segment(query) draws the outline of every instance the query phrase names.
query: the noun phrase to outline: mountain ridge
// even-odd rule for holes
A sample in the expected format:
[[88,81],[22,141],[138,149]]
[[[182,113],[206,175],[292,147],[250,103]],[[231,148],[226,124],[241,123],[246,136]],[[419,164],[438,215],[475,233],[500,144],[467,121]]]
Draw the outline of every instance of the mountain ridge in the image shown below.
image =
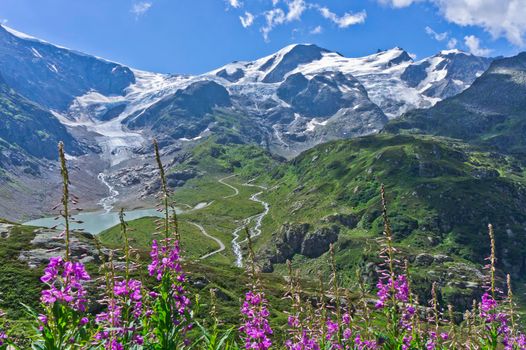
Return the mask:
[[[431,106],[441,98],[440,94],[450,85],[447,74],[450,60],[440,66],[441,74],[425,69],[419,73],[425,78],[411,89],[401,75],[416,64],[408,52],[398,47],[364,57],[350,58],[312,44],[292,44],[274,53],[253,61],[233,62],[198,76],[146,72],[51,44],[12,30],[0,29],[0,47],[5,49],[0,56],[0,75],[7,71],[8,86],[52,112],[52,116],[81,144],[84,154],[72,154],[71,163],[81,165],[88,164],[91,168],[108,175],[124,171],[145,172],[138,164],[147,160],[147,140],[157,136],[165,155],[184,154],[213,134],[222,142],[255,144],[277,155],[292,158],[315,145],[329,141],[379,133],[392,118],[409,109]],[[423,81],[434,88],[439,97],[428,97],[417,87]],[[466,85],[477,76],[479,66],[465,73]],[[461,56],[479,62],[478,58],[458,52],[449,52],[452,61]],[[59,92],[55,99],[47,99],[55,90]],[[126,196],[126,189],[121,189],[122,197]],[[207,100],[206,106],[200,105],[203,99]],[[19,84],[27,80],[34,84]]]

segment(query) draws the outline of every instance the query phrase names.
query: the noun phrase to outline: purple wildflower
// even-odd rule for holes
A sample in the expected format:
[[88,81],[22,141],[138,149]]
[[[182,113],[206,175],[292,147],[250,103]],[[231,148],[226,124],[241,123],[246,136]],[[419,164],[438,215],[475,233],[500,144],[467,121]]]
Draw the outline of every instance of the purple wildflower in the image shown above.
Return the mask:
[[376,341],[368,340],[362,340],[360,335],[359,334],[355,336],[354,342],[357,349],[362,350],[374,350],[378,349],[378,345]]
[[108,307],[106,311],[99,313],[96,317],[96,323],[102,326],[102,330],[97,333],[96,340],[110,340],[105,343],[106,348],[117,349],[121,343],[127,344],[131,339],[131,343],[139,345],[143,342],[142,338],[136,334],[138,330],[137,324],[134,320],[141,317],[143,313],[142,292],[142,283],[137,280],[131,279],[114,283],[113,288],[113,297],[107,301]]
[[241,308],[241,312],[244,318],[244,322],[239,331],[244,332],[245,349],[257,349],[264,350],[269,349],[272,343],[269,337],[273,332],[268,322],[269,312],[267,308],[267,303],[263,293],[259,293],[250,291],[245,294],[245,300]]
[[399,275],[394,279],[388,278],[380,279],[377,284],[378,290],[377,295],[379,299],[376,304],[376,308],[380,309],[384,307],[386,302],[392,297],[401,302],[407,302],[409,297],[409,287],[407,279],[405,275]]
[[83,281],[89,281],[90,277],[86,271],[84,265],[78,262],[65,261],[60,257],[53,257],[44,271],[44,275],[41,277],[41,281],[47,284],[50,288],[42,290],[41,295],[41,300],[44,304],[51,305],[57,302],[63,303],[68,305],[77,311],[85,311],[86,297],[86,292],[83,286]]
[[174,241],[173,246],[171,246],[171,240],[167,239],[164,245],[159,249],[159,245],[155,239],[152,243],[152,249],[150,253],[152,261],[148,268],[149,274],[156,277],[159,282],[166,271],[174,271],[178,273],[177,279],[182,283],[184,280],[184,274],[182,274],[182,268],[180,262],[180,250],[178,241]]

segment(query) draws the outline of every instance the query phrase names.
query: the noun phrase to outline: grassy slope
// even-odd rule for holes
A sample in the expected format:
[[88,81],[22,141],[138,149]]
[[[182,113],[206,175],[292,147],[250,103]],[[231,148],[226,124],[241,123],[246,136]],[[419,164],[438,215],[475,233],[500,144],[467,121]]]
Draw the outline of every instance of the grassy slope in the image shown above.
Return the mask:
[[[455,261],[480,266],[488,252],[487,223],[495,224],[501,267],[518,277],[523,276],[525,247],[522,243],[526,237],[523,226],[526,221],[526,209],[522,204],[526,197],[524,170],[513,158],[483,151],[452,140],[424,136],[378,135],[353,140],[337,141],[322,145],[304,153],[289,163],[277,168],[259,181],[275,187],[262,197],[271,204],[271,210],[264,222],[264,237],[257,242],[261,249],[271,244],[282,223],[308,223],[315,227],[323,226],[322,218],[335,213],[352,214],[359,219],[357,227],[352,229],[342,227],[336,246],[338,268],[351,279],[356,266],[366,267],[367,262],[377,260],[378,245],[371,238],[380,237],[382,230],[379,189],[382,182],[387,186],[389,214],[400,249],[413,259],[418,253],[447,254]],[[300,255],[294,257],[295,266],[310,274],[327,268],[327,253],[317,259],[308,259]],[[438,277],[453,264],[448,262],[414,269],[415,276],[424,279],[432,278],[431,269]],[[285,267],[277,265],[277,270],[282,271]]]
[[[218,244],[209,238],[204,237],[201,233],[191,222],[199,223],[211,235],[218,238],[225,244],[226,248],[223,252],[212,256],[206,260],[215,263],[232,264],[235,258],[231,247],[232,232],[241,225],[242,220],[259,213],[263,210],[262,205],[248,199],[259,189],[243,185],[247,181],[263,172],[270,171],[279,161],[257,146],[241,144],[221,144],[217,138],[211,137],[192,150],[193,154],[192,158],[174,168],[169,169],[168,172],[189,167],[194,167],[205,176],[189,180],[184,187],[175,190],[173,197],[178,207],[186,211],[178,216],[181,226],[181,230],[185,249],[190,257],[197,258],[209,252],[219,248]],[[145,249],[150,246],[151,239],[151,232],[155,231],[154,218],[144,218],[128,223],[134,232],[129,233],[137,242],[137,247]],[[104,244],[114,244],[120,241],[119,227],[115,227],[103,232],[100,236]],[[239,194],[234,196],[234,190],[218,181],[225,178],[225,182],[239,189]],[[207,204],[205,208],[194,210],[189,210],[199,204]]]
[[20,318],[24,316],[23,310],[20,306],[20,301],[28,304],[34,307],[38,301],[39,295],[39,283],[40,271],[37,269],[29,269],[26,263],[18,260],[19,253],[28,247],[30,241],[34,238],[33,229],[20,226],[18,226],[13,229],[8,239],[0,238],[0,309],[7,310],[11,318]]
[[[29,249],[31,240],[35,237],[33,227],[15,226],[10,237],[1,241],[0,248],[0,309],[5,310],[11,323],[21,325],[13,328],[21,339],[25,339],[32,331],[33,323],[28,321],[22,303],[37,309],[40,292],[43,286],[39,279],[42,274],[43,266],[34,269],[28,268],[28,264],[17,259],[20,252]],[[209,310],[209,289],[214,288],[219,290],[217,298],[217,310],[226,325],[237,325],[239,321],[239,315],[240,299],[245,291],[245,287],[248,282],[243,270],[234,267],[230,264],[224,264],[220,262],[196,261],[185,253],[184,271],[188,274],[190,281],[190,292],[192,296],[199,295],[200,305],[199,314],[204,317]],[[286,323],[286,317],[281,310],[286,309],[287,301],[283,300],[285,282],[281,276],[264,274],[261,279],[272,305],[272,323],[279,333],[278,325]],[[139,254],[142,267],[136,276],[144,279],[149,286],[154,281],[145,275],[146,268],[149,258],[146,249]],[[88,271],[93,278],[100,276],[99,264],[87,264]],[[183,231],[187,236],[189,231],[183,225]],[[146,224],[143,228],[149,231],[150,225]],[[191,250],[189,240],[186,251]],[[96,293],[100,289],[93,289],[92,293]],[[112,243],[109,247],[116,247]],[[106,238],[110,241],[111,235]]]
[[[258,189],[242,186],[245,181],[257,177],[255,182],[271,188],[260,196],[271,204],[270,212],[263,222],[263,235],[256,240],[256,247],[261,250],[271,247],[283,223],[309,223],[312,230],[325,225],[321,219],[336,213],[354,215],[359,221],[356,228],[346,228],[342,226],[336,246],[338,267],[346,278],[352,278],[356,267],[366,268],[368,263],[377,261],[378,247],[375,240],[382,232],[379,191],[381,182],[387,186],[390,218],[397,238],[397,245],[412,259],[420,253],[447,254],[454,261],[414,268],[415,279],[423,280],[440,278],[459,263],[464,263],[468,266],[479,266],[487,252],[487,223],[492,222],[496,228],[500,260],[505,268],[520,276],[525,247],[519,243],[525,236],[522,223],[526,222],[526,210],[521,203],[526,199],[524,170],[514,158],[484,151],[450,139],[422,136],[378,135],[358,139],[332,142],[315,148],[286,163],[274,160],[257,147],[242,145],[221,145],[211,139],[197,147],[188,165],[197,167],[206,175],[190,181],[182,188],[175,191],[174,197],[180,205],[194,206],[201,202],[213,202],[207,208],[182,214],[179,220],[200,222],[209,233],[221,239],[228,246],[225,252],[209,258],[209,262],[231,265],[233,258],[230,243],[232,231],[239,226],[242,219],[261,212],[262,206],[247,199]],[[327,253],[314,260],[295,254],[294,265],[305,272],[304,277],[327,269]],[[228,198],[234,191],[216,181],[230,173],[238,174],[226,181],[240,190],[239,196]],[[278,272],[284,272],[284,265],[275,265]],[[458,290],[448,291],[443,293],[464,293]]]

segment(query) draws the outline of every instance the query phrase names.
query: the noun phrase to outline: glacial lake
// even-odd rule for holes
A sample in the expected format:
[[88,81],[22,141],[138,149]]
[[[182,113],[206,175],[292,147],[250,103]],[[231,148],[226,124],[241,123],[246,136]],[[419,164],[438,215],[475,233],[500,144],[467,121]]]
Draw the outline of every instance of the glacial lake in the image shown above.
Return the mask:
[[[96,235],[107,229],[119,224],[119,212],[95,211],[97,212],[86,212],[73,215],[75,219],[82,221],[82,224],[75,223],[71,223],[71,230],[77,230],[82,229],[86,232]],[[41,218],[23,223],[22,225],[51,228],[57,226],[57,229],[63,228],[63,222],[62,218],[56,219],[56,216],[52,217]],[[125,211],[125,220],[129,221],[145,217],[163,217],[164,214],[155,209],[138,209],[138,210]],[[178,214],[181,211],[177,210]]]

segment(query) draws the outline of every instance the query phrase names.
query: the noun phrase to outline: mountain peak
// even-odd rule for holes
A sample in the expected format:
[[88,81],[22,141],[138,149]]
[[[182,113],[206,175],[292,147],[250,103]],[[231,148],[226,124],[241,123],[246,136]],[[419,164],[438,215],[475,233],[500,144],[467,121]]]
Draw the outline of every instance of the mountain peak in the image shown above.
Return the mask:
[[451,49],[449,50],[443,50],[438,53],[437,56],[441,56],[458,55],[470,55],[472,54],[458,49]]
[[21,39],[26,41],[30,41],[42,44],[55,46],[55,47],[69,50],[69,49],[53,44],[50,43],[44,40],[40,39],[19,31],[7,26],[4,24],[0,24],[0,34],[7,34],[18,39]]
[[266,59],[264,63],[260,67],[258,70],[268,72],[262,82],[271,83],[282,81],[287,73],[295,69],[300,65],[310,63],[321,59],[325,53],[329,53],[330,51],[313,44],[294,44],[286,47]]
[[408,62],[413,62],[413,59],[409,53],[400,47],[397,46],[393,48],[386,50],[378,50],[376,53],[366,57],[371,61],[375,61],[385,67],[389,67],[398,65],[402,63]]

